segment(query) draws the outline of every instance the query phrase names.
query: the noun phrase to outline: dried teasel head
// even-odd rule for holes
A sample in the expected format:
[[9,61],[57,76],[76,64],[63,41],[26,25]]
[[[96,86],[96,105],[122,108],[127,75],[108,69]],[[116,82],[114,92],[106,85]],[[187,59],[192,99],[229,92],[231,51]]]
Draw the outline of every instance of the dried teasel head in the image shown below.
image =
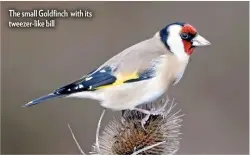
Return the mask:
[[171,102],[167,99],[167,100],[140,106],[139,108],[142,108],[148,110],[157,109],[163,107],[165,104],[165,108],[160,115],[150,116],[143,129],[141,125],[141,119],[145,117],[145,114],[135,111],[126,110],[122,112],[122,116],[120,121],[115,119],[108,124],[105,128],[98,141],[93,147],[93,152],[90,154],[103,155],[145,155],[149,154],[158,155],[170,155],[174,154],[178,151],[179,147],[179,140],[180,130],[182,119],[180,118],[184,115],[180,115],[180,110],[174,113],[173,110],[177,103]]

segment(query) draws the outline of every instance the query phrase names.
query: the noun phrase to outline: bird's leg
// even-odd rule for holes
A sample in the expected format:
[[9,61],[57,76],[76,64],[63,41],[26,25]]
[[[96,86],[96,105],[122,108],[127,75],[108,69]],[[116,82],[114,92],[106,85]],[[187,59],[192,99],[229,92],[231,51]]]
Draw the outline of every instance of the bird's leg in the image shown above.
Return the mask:
[[132,109],[135,110],[139,112],[143,113],[147,115],[162,115],[166,107],[168,102],[165,102],[161,107],[157,108],[153,107],[151,110],[147,110],[138,108],[135,107],[135,108]]
[[144,130],[146,130],[144,126],[149,118],[150,116],[150,114],[147,114],[141,121],[141,125]]
[[143,113],[149,115],[151,114],[151,111],[143,109],[137,108],[133,108],[133,110]]
[[141,120],[141,122],[142,127],[145,131],[145,127],[144,126],[149,118],[151,114],[150,111],[143,109],[137,108],[132,109],[145,114],[147,115]]
[[141,120],[141,124],[144,130],[145,130],[144,126],[149,118],[151,114],[152,115],[155,115],[153,116],[158,115],[163,115],[163,113],[167,104],[167,102],[165,102],[162,107],[156,109],[154,108],[150,109],[152,110],[148,110],[137,108],[132,109],[145,114],[147,115]]

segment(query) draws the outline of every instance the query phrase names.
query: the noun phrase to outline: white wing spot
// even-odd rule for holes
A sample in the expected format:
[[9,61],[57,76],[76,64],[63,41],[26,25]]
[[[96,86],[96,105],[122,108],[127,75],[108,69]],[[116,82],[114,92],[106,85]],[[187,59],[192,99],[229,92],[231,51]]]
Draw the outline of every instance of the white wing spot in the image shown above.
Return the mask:
[[107,72],[103,69],[99,71],[102,73],[104,73]]
[[81,84],[80,83],[79,88],[83,88],[83,85]]
[[89,89],[92,89],[92,86],[89,86]]
[[69,91],[71,91],[70,87],[68,90]]
[[88,81],[92,79],[94,77],[89,77],[85,78],[85,81]]
[[76,86],[75,88],[77,91],[78,87],[78,86]]

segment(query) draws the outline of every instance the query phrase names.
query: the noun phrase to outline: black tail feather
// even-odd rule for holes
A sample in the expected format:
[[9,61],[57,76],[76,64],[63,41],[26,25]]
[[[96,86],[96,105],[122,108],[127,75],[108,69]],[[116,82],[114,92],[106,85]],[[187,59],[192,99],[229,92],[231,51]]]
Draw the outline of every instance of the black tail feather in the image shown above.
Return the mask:
[[52,99],[59,98],[59,97],[63,97],[65,95],[62,95],[54,93],[50,93],[50,94],[40,97],[32,101],[31,101],[28,103],[24,105],[23,106],[23,107],[27,107],[38,104],[45,101]]

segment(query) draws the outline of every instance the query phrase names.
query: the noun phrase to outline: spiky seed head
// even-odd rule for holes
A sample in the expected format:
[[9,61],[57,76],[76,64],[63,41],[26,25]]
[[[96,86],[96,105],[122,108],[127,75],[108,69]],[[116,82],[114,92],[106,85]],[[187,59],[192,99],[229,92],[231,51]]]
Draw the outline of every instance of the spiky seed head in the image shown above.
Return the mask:
[[121,119],[119,121],[115,119],[108,124],[105,128],[100,138],[99,145],[100,143],[100,147],[98,150],[95,145],[92,154],[107,155],[133,155],[140,150],[149,147],[158,143],[158,145],[135,154],[142,155],[150,154],[159,155],[163,154],[168,155],[173,154],[178,151],[179,147],[179,140],[180,130],[182,120],[181,117],[184,116],[179,114],[180,110],[175,113],[172,111],[176,104],[172,102],[171,105],[168,100],[156,103],[153,103],[145,105],[142,105],[138,108],[141,108],[149,110],[161,108],[165,104],[167,105],[160,115],[150,116],[143,129],[141,125],[141,119],[145,117],[145,114],[137,111],[133,111],[127,110],[123,111]]

